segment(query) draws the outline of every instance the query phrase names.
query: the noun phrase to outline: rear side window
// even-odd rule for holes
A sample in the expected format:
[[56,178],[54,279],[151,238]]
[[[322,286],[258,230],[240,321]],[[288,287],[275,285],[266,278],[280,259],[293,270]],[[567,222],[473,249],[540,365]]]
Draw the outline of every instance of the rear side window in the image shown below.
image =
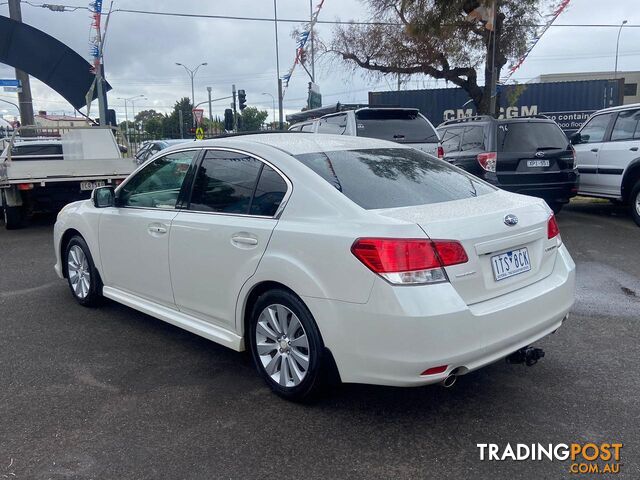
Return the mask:
[[300,130],[303,132],[313,132],[313,123],[309,123],[302,126]]
[[287,191],[287,185],[283,178],[274,170],[267,165],[264,165],[259,179],[251,205],[250,214],[254,215],[269,216],[274,216],[278,209]]
[[636,138],[640,138],[640,132],[638,132],[638,122],[640,119],[640,110],[629,110],[620,112],[617,117],[611,134],[611,141],[622,140],[630,140]]
[[208,151],[197,171],[189,209],[198,211],[247,214],[262,164],[259,160],[249,156],[232,152]]
[[12,157],[12,160],[62,160],[63,158],[62,146],[58,144],[46,145],[30,145],[27,144],[23,145],[14,146],[11,153]]
[[361,110],[356,113],[356,120],[357,136],[393,141],[401,143],[435,143],[439,141],[438,136],[434,128],[428,123],[426,119],[419,115],[417,111],[408,110],[377,110]]
[[461,151],[479,150],[483,150],[485,148],[484,135],[484,128],[481,126],[468,126],[464,128],[460,148]]
[[512,123],[503,123],[498,125],[498,130],[497,147],[498,152],[534,152],[539,150],[562,149],[566,149],[569,143],[567,137],[559,127],[554,123],[540,122],[514,122]]
[[320,152],[299,155],[295,157],[323,178],[355,203],[366,209],[379,209],[438,203],[474,197],[493,192],[494,188],[473,176],[451,166],[444,162],[417,150],[406,148],[373,149]]
[[343,135],[346,129],[347,122],[346,113],[341,115],[337,115],[326,117],[320,119],[318,125],[318,133],[334,134]]
[[460,151],[460,147],[463,128],[449,128],[440,132],[442,140],[442,146],[445,153],[446,154]]

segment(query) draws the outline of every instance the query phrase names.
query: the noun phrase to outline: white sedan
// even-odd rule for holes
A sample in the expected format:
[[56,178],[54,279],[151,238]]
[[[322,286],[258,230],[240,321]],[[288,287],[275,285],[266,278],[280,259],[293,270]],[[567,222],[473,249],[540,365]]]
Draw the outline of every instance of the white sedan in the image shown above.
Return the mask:
[[502,191],[431,156],[399,144],[364,138],[310,134],[284,133],[232,137],[174,146],[151,158],[117,188],[96,188],[91,200],[72,203],[60,211],[54,233],[57,275],[67,279],[72,293],[81,305],[94,306],[104,296],[238,351],[249,349],[262,376],[274,391],[287,398],[302,399],[318,392],[333,372],[343,381],[408,387],[447,381],[507,356],[556,331],[566,318],[574,300],[575,266],[560,237],[555,218],[543,200]]

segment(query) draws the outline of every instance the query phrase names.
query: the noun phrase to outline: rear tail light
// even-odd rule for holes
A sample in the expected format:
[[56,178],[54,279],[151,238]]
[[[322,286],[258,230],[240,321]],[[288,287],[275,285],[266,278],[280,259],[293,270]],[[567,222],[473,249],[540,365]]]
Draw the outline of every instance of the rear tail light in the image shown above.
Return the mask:
[[486,153],[482,153],[477,155],[477,160],[481,167],[486,171],[491,172],[495,172],[496,170],[497,152],[488,152]]
[[559,235],[560,234],[558,225],[554,215],[552,214],[549,218],[547,227],[548,233],[548,239],[552,239],[556,237],[560,238]]
[[444,157],[444,149],[440,144],[437,149],[437,155],[439,159],[443,159]]
[[575,147],[574,149],[573,145],[570,145],[570,147],[572,154],[573,160],[571,165],[570,168],[575,168],[576,164],[577,157]]
[[114,182],[115,186],[116,186],[120,185],[123,181],[122,179],[116,179]]
[[34,188],[34,184],[32,183],[19,183],[17,187],[18,189],[23,191],[30,190]]
[[361,238],[356,241],[351,248],[352,253],[366,266],[375,273],[381,276],[391,283],[408,285],[415,284],[428,284],[448,281],[443,267],[468,262],[468,257],[460,242],[446,240],[411,239],[372,238]]

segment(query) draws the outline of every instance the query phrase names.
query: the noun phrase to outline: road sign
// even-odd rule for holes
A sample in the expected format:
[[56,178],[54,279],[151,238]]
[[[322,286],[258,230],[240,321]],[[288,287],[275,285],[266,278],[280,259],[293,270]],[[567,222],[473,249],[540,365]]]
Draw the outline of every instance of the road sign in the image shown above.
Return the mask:
[[204,138],[204,131],[202,127],[198,127],[195,134],[197,140],[203,140]]
[[0,79],[0,86],[5,87],[14,87],[19,88],[23,85],[21,85],[21,81],[16,79]]
[[202,122],[204,110],[202,109],[195,109],[195,107],[192,111],[197,125],[200,125]]

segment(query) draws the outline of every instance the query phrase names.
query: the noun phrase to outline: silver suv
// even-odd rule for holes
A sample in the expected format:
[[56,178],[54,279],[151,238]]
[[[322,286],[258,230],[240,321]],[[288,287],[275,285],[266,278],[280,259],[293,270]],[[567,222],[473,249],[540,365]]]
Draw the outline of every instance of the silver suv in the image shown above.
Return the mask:
[[633,219],[640,227],[640,103],[604,109],[597,112],[570,138],[576,152],[576,161],[580,174],[579,195],[605,198],[629,204]]

